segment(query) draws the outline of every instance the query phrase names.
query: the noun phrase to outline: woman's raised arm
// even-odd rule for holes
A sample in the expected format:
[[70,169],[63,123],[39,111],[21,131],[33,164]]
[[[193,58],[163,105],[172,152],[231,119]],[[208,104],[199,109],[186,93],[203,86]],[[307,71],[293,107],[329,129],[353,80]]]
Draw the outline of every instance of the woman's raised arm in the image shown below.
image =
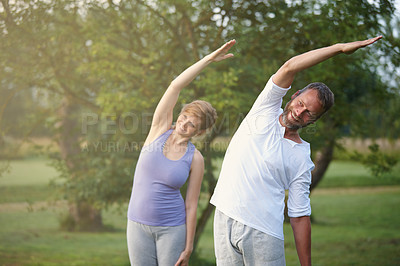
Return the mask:
[[226,43],[218,49],[203,58],[188,68],[173,80],[165,92],[157,106],[154,114],[150,131],[145,143],[145,145],[151,142],[161,134],[171,127],[173,120],[173,109],[175,106],[181,90],[192,82],[197,75],[207,66],[211,63],[221,61],[228,58],[233,57],[233,54],[227,52],[236,42],[234,39]]

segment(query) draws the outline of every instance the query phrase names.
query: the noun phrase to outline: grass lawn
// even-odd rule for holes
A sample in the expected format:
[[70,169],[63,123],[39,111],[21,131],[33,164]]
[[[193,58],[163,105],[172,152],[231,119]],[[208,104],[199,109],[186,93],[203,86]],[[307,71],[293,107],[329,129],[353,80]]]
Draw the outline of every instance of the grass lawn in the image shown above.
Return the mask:
[[[45,201],[52,194],[47,185],[48,181],[56,175],[55,171],[47,165],[47,160],[12,161],[12,172],[0,178],[0,265],[129,265],[125,234],[126,218],[125,205],[120,212],[115,207],[103,213],[103,222],[115,230],[102,233],[74,233],[59,231],[58,226],[58,216],[67,209],[63,203],[48,207]],[[313,191],[311,198],[313,214],[312,241],[312,256],[314,265],[400,265],[400,197],[399,168],[392,176],[375,179],[358,164],[349,162],[333,162],[320,186]],[[210,219],[204,233],[201,237],[197,252],[193,257],[191,265],[215,265],[212,235],[212,219]],[[299,265],[290,225],[284,224],[286,260],[288,265]]]
[[350,187],[373,186],[379,186],[400,185],[400,163],[397,164],[391,173],[387,173],[378,178],[374,176],[360,163],[353,162],[349,161],[333,161],[329,166],[327,171],[324,177],[318,186],[318,188],[343,187]]
[[37,201],[48,199],[52,192],[48,185],[50,180],[58,176],[56,170],[49,165],[49,161],[44,159],[29,159],[25,160],[18,160],[12,161],[9,173],[6,173],[0,177],[0,203],[11,202],[27,202],[31,203]]

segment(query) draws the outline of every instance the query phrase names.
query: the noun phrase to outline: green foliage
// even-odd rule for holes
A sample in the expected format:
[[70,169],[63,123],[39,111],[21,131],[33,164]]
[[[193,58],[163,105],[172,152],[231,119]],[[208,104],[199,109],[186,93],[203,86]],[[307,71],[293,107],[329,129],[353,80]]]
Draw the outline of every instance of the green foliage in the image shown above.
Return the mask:
[[[397,119],[399,98],[398,89],[380,74],[398,65],[399,40],[393,32],[396,27],[382,21],[391,21],[394,15],[392,1],[382,0],[378,6],[368,1],[209,1],[201,0],[179,1],[172,0],[164,1],[67,1],[2,1],[0,21],[0,106],[0,137],[11,135],[22,138],[32,135],[36,127],[38,134],[49,136],[57,143],[66,142],[61,135],[70,137],[68,145],[60,145],[59,154],[53,155],[63,182],[57,184],[63,191],[62,196],[70,202],[85,201],[100,209],[128,201],[136,159],[147,134],[155,106],[174,77],[187,67],[228,40],[235,38],[237,42],[232,51],[236,56],[226,62],[215,64],[205,71],[181,94],[176,112],[182,104],[198,98],[210,101],[217,109],[219,117],[210,141],[216,137],[232,135],[271,75],[290,57],[309,50],[335,43],[367,38],[384,31],[388,36],[372,47],[358,51],[350,56],[341,55],[299,74],[292,89],[305,87],[309,82],[321,81],[327,84],[336,94],[336,105],[321,121],[301,132],[303,138],[312,143],[313,153],[329,141],[334,142],[344,135],[370,135],[374,133],[393,138],[399,135]],[[207,191],[211,191],[215,177],[205,178]],[[219,156],[223,151],[219,150],[218,154],[205,151],[207,156]],[[66,103],[74,107],[62,115]],[[210,157],[205,168],[212,169]],[[376,125],[383,130],[375,131]],[[385,130],[394,121],[394,126]],[[0,142],[1,150],[5,144]]]
[[387,154],[381,151],[378,144],[373,144],[368,147],[371,153],[367,154],[362,154],[356,151],[352,157],[352,158],[360,162],[368,168],[374,176],[379,177],[386,173],[390,173],[399,160],[398,156]]

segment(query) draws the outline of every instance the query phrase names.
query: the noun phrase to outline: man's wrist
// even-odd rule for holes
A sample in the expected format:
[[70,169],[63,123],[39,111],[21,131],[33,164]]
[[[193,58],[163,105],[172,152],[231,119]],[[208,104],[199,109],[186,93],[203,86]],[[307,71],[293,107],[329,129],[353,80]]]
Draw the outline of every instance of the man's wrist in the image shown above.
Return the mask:
[[345,45],[344,43],[338,43],[334,45],[336,49],[337,51],[338,49],[338,53],[345,53],[344,49],[343,49]]

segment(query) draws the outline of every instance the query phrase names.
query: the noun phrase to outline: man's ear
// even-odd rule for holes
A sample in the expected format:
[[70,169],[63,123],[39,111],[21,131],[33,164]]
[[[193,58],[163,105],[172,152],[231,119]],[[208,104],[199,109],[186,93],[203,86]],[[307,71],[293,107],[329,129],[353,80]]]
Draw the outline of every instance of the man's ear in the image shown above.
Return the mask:
[[299,90],[291,96],[291,99],[293,99],[297,97],[300,93],[300,90]]

